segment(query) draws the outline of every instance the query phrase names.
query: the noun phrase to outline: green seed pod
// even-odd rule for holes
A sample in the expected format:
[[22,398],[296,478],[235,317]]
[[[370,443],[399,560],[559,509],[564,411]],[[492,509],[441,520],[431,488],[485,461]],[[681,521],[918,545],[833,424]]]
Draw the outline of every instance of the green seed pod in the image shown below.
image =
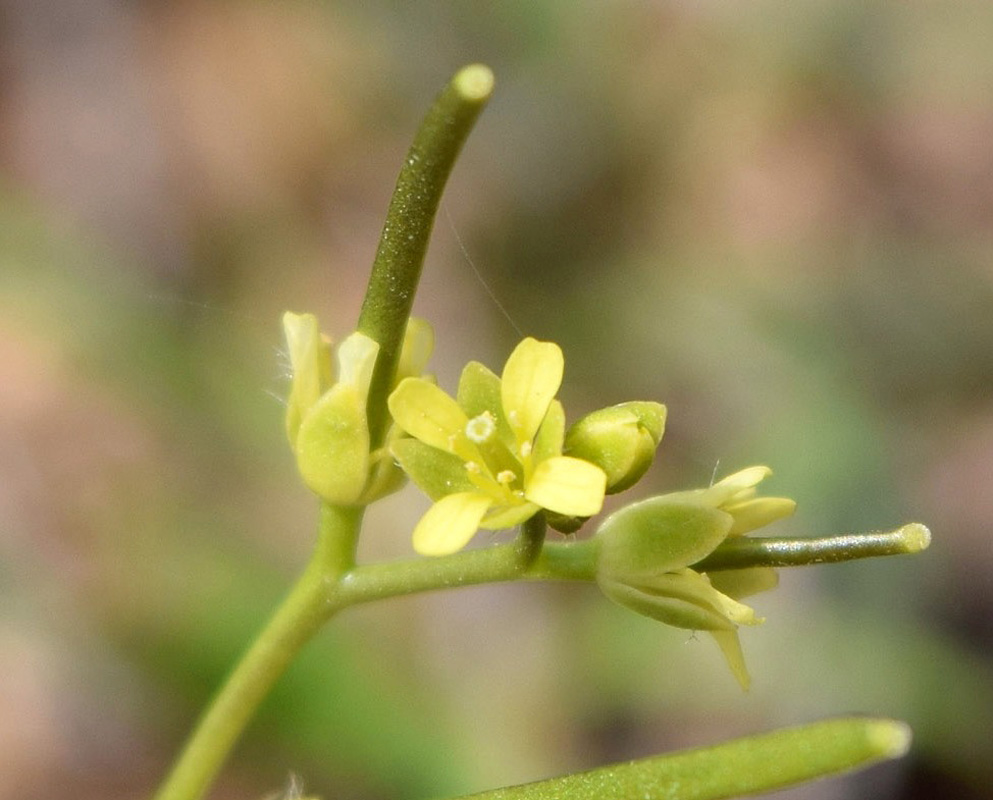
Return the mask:
[[593,412],[579,420],[571,427],[566,436],[564,452],[568,455],[591,462],[603,469],[607,476],[607,493],[615,493],[625,490],[637,482],[651,466],[658,445],[663,435],[666,416],[666,406],[651,402],[628,402]]

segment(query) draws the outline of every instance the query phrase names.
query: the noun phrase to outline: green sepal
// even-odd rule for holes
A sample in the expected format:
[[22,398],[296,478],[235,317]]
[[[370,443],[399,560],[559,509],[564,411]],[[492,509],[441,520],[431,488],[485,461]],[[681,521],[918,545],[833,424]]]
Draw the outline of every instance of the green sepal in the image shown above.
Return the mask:
[[397,463],[390,449],[386,448],[381,448],[370,455],[370,476],[362,495],[362,504],[368,504],[378,499],[398,491],[405,484],[407,476]]
[[549,527],[563,534],[572,534],[579,530],[589,518],[562,515],[554,512],[546,511],[546,521]]
[[637,613],[668,625],[684,629],[708,631],[733,630],[736,626],[707,603],[697,602],[691,597],[651,593],[627,584],[605,580],[599,583],[602,590],[609,599]]
[[514,447],[515,439],[504,414],[501,396],[501,379],[483,364],[471,360],[462,370],[457,390],[456,401],[470,419],[488,411],[496,421],[498,438],[508,447]]
[[757,624],[761,622],[751,608],[716,590],[705,576],[688,569],[637,578],[629,581],[616,581],[608,576],[598,576],[598,581],[605,594],[635,611],[672,626],[694,630],[732,630],[738,624]]
[[401,438],[392,444],[391,451],[403,470],[428,497],[436,502],[446,495],[474,491],[474,486],[466,473],[465,464],[460,457],[443,451],[412,438]]
[[667,415],[667,409],[665,405],[659,403],[647,401],[632,401],[620,404],[616,407],[631,411],[638,419],[639,423],[651,436],[657,445],[663,437]]
[[609,516],[597,530],[598,552],[598,573],[627,581],[634,576],[650,575],[677,570],[697,562],[709,554],[725,539],[733,521],[731,516],[718,509],[689,502],[673,502],[670,495],[662,495],[629,505]]
[[755,567],[746,569],[724,570],[707,573],[713,587],[722,593],[737,600],[776,588],[779,582],[778,572],[770,567]]
[[310,489],[329,502],[340,505],[350,505],[359,502],[369,474],[369,434],[364,399],[353,385],[339,383],[329,389],[311,409],[300,425],[295,446],[298,468],[305,483]]

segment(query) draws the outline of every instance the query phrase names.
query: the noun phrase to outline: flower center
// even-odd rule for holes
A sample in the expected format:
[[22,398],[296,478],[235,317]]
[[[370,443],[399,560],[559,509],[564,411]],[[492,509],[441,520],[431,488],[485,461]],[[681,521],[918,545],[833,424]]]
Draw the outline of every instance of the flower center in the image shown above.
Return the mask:
[[496,429],[496,421],[493,415],[489,411],[485,411],[467,422],[465,428],[466,437],[476,444],[482,444],[491,438]]

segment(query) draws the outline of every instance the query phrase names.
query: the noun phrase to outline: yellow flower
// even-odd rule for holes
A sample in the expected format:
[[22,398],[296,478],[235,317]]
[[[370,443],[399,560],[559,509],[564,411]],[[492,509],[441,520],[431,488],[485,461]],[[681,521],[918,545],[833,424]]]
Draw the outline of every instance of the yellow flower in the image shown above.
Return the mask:
[[570,517],[588,517],[601,511],[607,481],[603,470],[587,461],[562,455],[566,419],[561,404],[554,399],[562,380],[564,360],[557,344],[526,338],[512,352],[500,378],[478,362],[470,362],[462,372],[456,401],[431,382],[421,378],[403,379],[388,399],[395,424],[414,438],[395,440],[391,450],[403,469],[435,502],[416,527],[412,539],[415,549],[423,555],[442,555],[458,551],[465,546],[479,528],[500,529],[516,526],[543,509]]

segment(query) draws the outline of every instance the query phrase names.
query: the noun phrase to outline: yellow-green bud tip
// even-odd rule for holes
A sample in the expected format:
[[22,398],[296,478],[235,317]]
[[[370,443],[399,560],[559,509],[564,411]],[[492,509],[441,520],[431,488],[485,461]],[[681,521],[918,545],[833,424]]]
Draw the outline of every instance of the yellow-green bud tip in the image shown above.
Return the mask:
[[911,554],[921,552],[929,547],[931,540],[931,534],[929,529],[925,525],[918,523],[910,523],[899,529],[900,538],[904,546],[906,553]]
[[[912,730],[906,723],[893,720],[874,720],[867,722],[865,730],[866,738],[871,748],[882,758],[898,758],[906,755],[910,748],[912,741]],[[926,532],[928,530],[923,526],[919,526]]]
[[471,102],[481,102],[487,100],[493,91],[495,80],[493,72],[487,66],[480,64],[472,64],[463,68],[458,72],[453,80],[454,88],[467,100]]

